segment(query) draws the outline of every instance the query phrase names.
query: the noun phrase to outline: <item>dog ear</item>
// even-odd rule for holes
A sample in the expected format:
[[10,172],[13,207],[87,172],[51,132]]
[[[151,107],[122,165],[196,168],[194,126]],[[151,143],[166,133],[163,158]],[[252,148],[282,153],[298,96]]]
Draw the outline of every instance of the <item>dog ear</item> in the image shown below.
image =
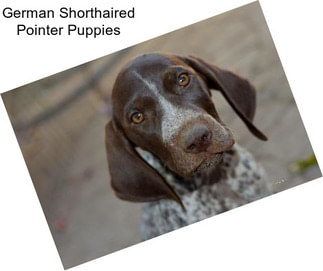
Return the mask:
[[112,119],[106,126],[106,134],[105,138],[106,142],[106,148],[111,180],[111,185],[117,196],[121,199],[136,202],[154,201],[162,199],[170,199],[176,201],[183,207],[181,200],[160,175],[142,159],[128,140],[121,129],[117,127],[116,123]]
[[209,89],[219,89],[227,101],[253,134],[261,140],[267,140],[267,137],[252,123],[256,107],[256,92],[253,86],[248,81],[233,73],[208,63],[203,60],[193,56],[183,57],[182,60],[191,66],[205,81]]

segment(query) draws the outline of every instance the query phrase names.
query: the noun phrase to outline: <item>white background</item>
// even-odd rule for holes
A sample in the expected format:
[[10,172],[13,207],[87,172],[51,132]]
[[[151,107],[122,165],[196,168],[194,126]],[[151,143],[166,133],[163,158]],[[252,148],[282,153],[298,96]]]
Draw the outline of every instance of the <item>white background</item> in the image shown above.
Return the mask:
[[[73,268],[77,270],[281,270],[322,270],[323,224],[322,214],[323,198],[322,193],[323,189],[322,178],[316,180],[174,232]],[[113,37],[96,39],[48,37],[18,37],[14,31],[19,20],[5,20],[0,16],[1,45],[0,54],[0,91],[3,92],[93,59],[223,12],[251,1],[226,0],[218,1],[213,0],[185,1],[140,1],[98,1],[50,1],[32,0],[24,1],[2,0],[0,4],[1,12],[4,7],[57,9],[62,6],[71,6],[75,8],[89,8],[95,6],[102,8],[118,7],[123,8],[136,7],[136,19],[125,21],[111,21],[111,25],[120,26],[123,35]],[[5,270],[64,270],[61,263],[6,112],[1,101],[0,106],[0,215],[0,244],[1,254],[0,269]],[[322,31],[323,21],[321,0],[293,1],[282,1],[264,0],[260,2],[316,155],[321,164],[323,160],[322,97],[322,75],[323,51]],[[67,24],[69,21],[57,19],[49,22],[24,20],[24,24]],[[97,19],[93,24],[100,23]]]

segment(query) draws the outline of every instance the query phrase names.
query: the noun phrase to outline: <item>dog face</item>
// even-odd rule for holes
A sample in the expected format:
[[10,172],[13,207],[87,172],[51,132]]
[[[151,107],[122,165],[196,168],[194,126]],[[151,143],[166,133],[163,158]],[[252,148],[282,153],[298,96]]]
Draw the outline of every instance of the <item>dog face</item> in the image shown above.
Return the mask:
[[194,57],[181,57],[163,54],[149,54],[138,57],[127,65],[119,74],[115,82],[112,95],[113,107],[113,120],[107,125],[106,134],[107,151],[110,171],[112,178],[112,185],[118,196],[124,199],[136,201],[156,200],[162,198],[169,198],[180,201],[174,192],[160,176],[139,157],[133,147],[139,147],[154,154],[168,168],[184,178],[190,177],[195,172],[220,163],[223,152],[230,149],[234,143],[233,137],[230,131],[221,121],[212,102],[210,88],[219,89],[230,104],[252,132],[261,139],[265,139],[264,135],[251,123],[255,110],[255,92],[252,86],[245,80],[230,72],[222,70]]
[[233,144],[233,138],[231,133],[220,121],[210,97],[210,93],[199,75],[188,65],[178,58],[161,55],[144,55],[135,60],[121,72],[116,81],[113,93],[114,116],[119,122],[128,139],[137,146],[154,154],[170,169],[179,175],[185,177],[189,177],[197,170],[213,162],[218,162],[222,152],[229,149]]

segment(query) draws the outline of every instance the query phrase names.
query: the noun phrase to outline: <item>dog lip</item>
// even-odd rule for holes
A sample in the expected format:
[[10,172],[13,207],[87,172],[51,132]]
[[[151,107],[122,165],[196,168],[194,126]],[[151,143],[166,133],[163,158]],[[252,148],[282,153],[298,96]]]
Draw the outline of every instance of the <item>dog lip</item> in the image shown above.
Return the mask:
[[211,161],[206,161],[208,160],[207,158],[202,161],[197,167],[194,171],[193,173],[198,172],[202,171],[201,170],[216,166],[217,165],[218,165],[221,160],[223,156],[223,152],[217,152],[219,153],[215,153],[215,155],[209,160]]

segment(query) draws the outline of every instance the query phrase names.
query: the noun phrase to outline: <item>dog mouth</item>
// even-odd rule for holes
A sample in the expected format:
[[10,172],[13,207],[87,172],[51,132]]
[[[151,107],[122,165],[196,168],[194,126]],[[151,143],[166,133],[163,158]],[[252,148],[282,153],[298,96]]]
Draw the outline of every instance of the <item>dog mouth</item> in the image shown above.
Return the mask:
[[211,157],[204,160],[202,162],[194,171],[194,173],[199,172],[203,170],[208,169],[214,167],[219,164],[222,160],[223,156],[223,152],[219,152],[221,153],[217,153]]

